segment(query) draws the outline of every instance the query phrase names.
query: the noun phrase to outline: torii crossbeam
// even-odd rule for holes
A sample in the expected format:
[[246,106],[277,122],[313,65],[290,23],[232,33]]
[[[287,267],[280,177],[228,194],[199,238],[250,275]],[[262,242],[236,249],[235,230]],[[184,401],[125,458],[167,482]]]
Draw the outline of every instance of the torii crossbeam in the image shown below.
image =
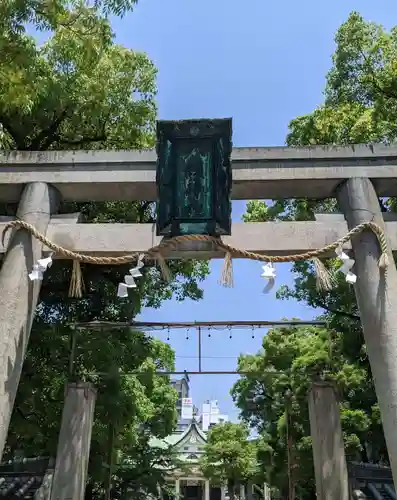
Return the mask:
[[[297,148],[283,147],[233,148],[232,157],[233,178],[232,189],[232,200],[308,198],[325,198],[334,196],[336,187],[345,179],[362,177],[369,178],[373,181],[380,196],[397,196],[397,146],[371,145],[354,145],[345,147],[319,146]],[[141,152],[131,151],[47,151],[43,152],[15,151],[0,154],[0,201],[19,201],[23,186],[31,182],[46,182],[57,188],[65,201],[127,201],[136,200],[153,201],[157,199],[156,182],[156,151],[150,150]]]
[[[346,230],[372,220],[388,234],[390,262],[386,275],[378,268],[379,248],[376,236],[367,230],[351,240],[357,278],[355,289],[361,316],[367,349],[379,402],[387,445],[395,482],[397,482],[397,434],[394,429],[397,418],[397,272],[391,252],[397,249],[396,222],[390,220],[385,225],[378,201],[378,196],[397,196],[397,147],[376,144],[371,146],[359,145],[346,147],[318,146],[303,148],[234,148],[232,155],[232,199],[281,199],[305,197],[315,199],[336,197],[347,222],[334,218],[298,223],[277,223],[234,225],[229,239],[235,246],[262,254],[302,252],[335,240]],[[151,226],[79,224],[76,219],[56,223],[54,217],[60,200],[88,201],[125,200],[156,200],[156,152],[52,151],[48,152],[5,152],[0,155],[0,202],[19,202],[18,215],[62,246],[92,255],[105,255],[144,250],[159,242]],[[3,450],[30,332],[35,307],[39,296],[40,282],[30,283],[27,277],[33,264],[42,254],[42,245],[25,231],[18,230],[0,251],[5,254],[0,274],[0,455]],[[167,257],[190,258],[207,258],[220,256],[207,248],[178,248]]]
[[[356,145],[347,147],[318,146],[302,148],[234,148],[232,155],[233,178],[232,199],[274,199],[303,197],[317,199],[335,196],[336,188],[347,179],[370,178],[379,196],[397,196],[397,147]],[[156,155],[154,151],[137,152],[133,151],[106,152],[102,151],[66,151],[26,152],[14,151],[0,154],[0,202],[15,202],[20,200],[23,189],[27,184],[41,182],[52,185],[65,201],[111,201],[156,200]],[[307,222],[233,223],[232,235],[222,238],[229,245],[260,254],[281,255],[288,253],[301,253],[322,247],[342,237],[348,231],[344,218],[328,214]],[[78,252],[96,256],[115,256],[131,252],[141,252],[160,243],[161,238],[157,236],[153,224],[78,224],[78,217],[68,220],[67,216],[51,218],[46,235],[56,243]],[[198,259],[221,258],[224,254],[207,245],[200,246],[188,244],[171,250],[165,258],[193,258]],[[386,227],[392,250],[397,250],[397,219],[389,218]],[[0,215],[0,232],[10,219]],[[0,255],[7,249],[0,242]]]

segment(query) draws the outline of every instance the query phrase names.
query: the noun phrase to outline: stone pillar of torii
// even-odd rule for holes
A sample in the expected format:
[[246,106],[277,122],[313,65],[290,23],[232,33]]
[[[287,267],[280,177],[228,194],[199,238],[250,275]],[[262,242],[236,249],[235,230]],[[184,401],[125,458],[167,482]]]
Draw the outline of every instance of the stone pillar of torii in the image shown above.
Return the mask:
[[[383,424],[394,480],[397,480],[397,276],[391,250],[397,250],[397,221],[389,214],[385,222],[378,201],[378,196],[397,196],[397,147],[380,145],[347,147],[269,148],[234,148],[232,155],[233,177],[232,198],[245,200],[256,199],[322,198],[336,197],[345,218],[336,214],[319,216],[314,222],[233,223],[231,236],[222,238],[230,245],[262,254],[275,255],[312,250],[333,242],[359,223],[373,221],[386,231],[389,247],[389,265],[385,274],[378,267],[380,252],[376,236],[371,231],[364,231],[351,240],[357,281],[354,285]],[[9,152],[0,154],[0,202],[19,202],[17,217],[29,222],[54,242],[81,253],[100,256],[144,251],[160,242],[161,238],[155,236],[151,224],[78,224],[77,218],[55,215],[60,201],[156,200],[156,152],[53,151],[48,152]],[[46,249],[25,230],[20,229],[7,236],[0,249],[3,258],[0,273],[0,459],[4,449],[10,420],[40,289],[40,281],[30,281],[28,277],[33,265]],[[95,390],[91,387],[68,384],[59,442],[52,498],[82,500],[87,471],[92,422],[95,403]],[[342,441],[329,435],[329,446],[313,444],[319,500],[339,500],[347,498],[347,476]],[[193,245],[171,249],[166,258],[190,258],[203,259],[224,257],[221,253],[207,247]],[[310,409],[313,436],[318,436],[320,431],[340,434],[340,422],[336,421],[333,428],[324,429],[320,411],[312,392]],[[325,391],[319,402],[334,397],[328,387],[316,385],[315,392]],[[323,493],[329,484],[338,484],[337,493]],[[9,220],[0,216],[0,232]],[[327,401],[334,411],[334,403]]]

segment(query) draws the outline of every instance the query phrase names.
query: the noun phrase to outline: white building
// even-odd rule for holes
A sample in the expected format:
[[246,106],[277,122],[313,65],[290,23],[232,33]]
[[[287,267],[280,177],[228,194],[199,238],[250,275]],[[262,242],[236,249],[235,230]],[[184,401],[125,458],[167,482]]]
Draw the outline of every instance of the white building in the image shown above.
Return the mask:
[[[225,485],[212,484],[203,475],[200,469],[200,459],[203,454],[207,442],[208,430],[214,425],[228,421],[228,416],[220,413],[217,400],[207,401],[203,404],[200,412],[193,406],[193,402],[190,396],[189,379],[186,374],[182,379],[172,381],[172,385],[178,393],[177,409],[178,413],[178,426],[174,433],[164,439],[153,438],[150,443],[151,446],[159,449],[172,447],[181,464],[181,468],[168,471],[167,478],[170,488],[174,493],[170,495],[165,491],[160,493],[160,500],[224,500],[228,499]],[[254,485],[250,484],[247,488],[246,500],[257,500],[265,498],[263,491],[254,491]]]
[[206,433],[212,426],[223,422],[227,422],[229,420],[228,415],[220,413],[219,405],[217,400],[213,400],[207,401],[202,405],[202,410],[198,420],[201,428]]
[[178,414],[177,427],[176,431],[181,433],[185,431],[190,425],[192,416],[189,415],[186,419],[184,414],[186,409],[184,403],[190,398],[190,394],[189,379],[187,373],[183,378],[176,380],[171,381],[171,384],[178,394],[178,397],[176,405],[177,412]]
[[176,407],[178,414],[177,432],[184,432],[190,426],[193,416],[201,429],[206,432],[214,425],[224,422],[227,422],[229,419],[228,415],[220,413],[219,405],[217,400],[208,400],[203,403],[200,411],[194,406],[190,395],[189,377],[186,374],[183,378],[171,381],[172,385],[178,394],[178,398]]

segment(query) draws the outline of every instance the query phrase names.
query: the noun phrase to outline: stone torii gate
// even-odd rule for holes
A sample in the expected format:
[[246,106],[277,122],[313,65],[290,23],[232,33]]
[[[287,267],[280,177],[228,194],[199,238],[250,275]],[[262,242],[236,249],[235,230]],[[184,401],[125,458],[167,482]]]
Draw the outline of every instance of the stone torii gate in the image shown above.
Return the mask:
[[[397,482],[397,272],[391,252],[397,249],[397,221],[388,216],[384,222],[377,196],[397,196],[397,148],[380,145],[368,146],[358,145],[347,147],[270,148],[234,148],[232,155],[232,200],[336,197],[344,216],[324,215],[311,222],[280,222],[233,224],[231,236],[221,238],[226,243],[241,249],[269,255],[304,252],[322,247],[340,238],[350,229],[364,222],[373,221],[386,231],[389,242],[390,263],[386,278],[377,264],[380,253],[376,236],[370,231],[361,233],[352,240],[357,278],[355,289],[363,326],[365,340],[379,402],[387,445],[395,482]],[[0,154],[0,202],[19,202],[17,216],[33,225],[55,243],[77,252],[95,256],[115,256],[127,253],[145,251],[160,242],[151,224],[79,224],[76,216],[55,216],[60,200],[75,201],[156,200],[156,152],[53,151],[49,152],[9,152]],[[28,274],[45,248],[25,230],[15,230],[0,247],[3,258],[0,279],[0,457],[3,451],[34,314],[39,295],[40,281],[29,282]],[[95,396],[89,387],[69,386],[65,404],[57,462],[62,451],[75,448],[74,460],[65,466],[59,484],[67,482],[74,475],[85,483],[88,453],[81,453],[82,447],[89,450],[90,432]],[[335,439],[313,439],[317,489],[321,500],[347,500],[346,468],[340,431]],[[188,258],[203,259],[223,257],[222,253],[204,245],[196,247],[189,244],[170,249],[165,258]],[[331,390],[326,403],[332,411],[322,412],[318,404],[311,404],[311,426],[341,425],[335,415],[336,401]],[[79,426],[79,414],[89,437],[70,440],[70,433]],[[70,490],[74,499],[79,500],[85,492],[75,484]],[[0,232],[9,220],[3,217],[0,221]],[[340,487],[337,494],[332,492],[338,483]],[[311,433],[320,436],[320,427]],[[91,416],[84,418],[85,410]]]

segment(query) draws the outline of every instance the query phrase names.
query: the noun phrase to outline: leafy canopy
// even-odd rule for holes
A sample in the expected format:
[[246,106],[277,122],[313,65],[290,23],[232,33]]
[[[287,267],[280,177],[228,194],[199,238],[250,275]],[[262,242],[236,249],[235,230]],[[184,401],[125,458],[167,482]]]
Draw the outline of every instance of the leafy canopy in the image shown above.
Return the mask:
[[[127,49],[115,43],[108,15],[125,13],[136,3],[131,0],[99,0],[95,3],[30,0],[24,2],[6,0],[0,3],[0,147],[9,150],[38,151],[73,149],[145,149],[153,146],[156,114],[156,69],[146,54]],[[157,307],[170,297],[200,299],[203,293],[198,284],[208,273],[208,264],[191,261],[169,262],[175,278],[171,283],[165,283],[157,267],[146,266],[136,288],[125,301],[116,297],[117,287],[131,266],[83,266],[85,293],[80,301],[67,297],[72,268],[69,262],[57,260],[45,275],[11,423],[8,442],[9,455],[22,448],[26,455],[55,455],[64,396],[64,384],[67,379],[70,353],[71,324],[93,320],[130,321],[144,306]],[[176,394],[169,384],[169,378],[155,376],[155,370],[165,368],[168,372],[174,368],[174,354],[168,345],[137,332],[128,330],[82,331],[77,337],[73,378],[93,381],[98,389],[90,467],[91,491],[97,490],[108,474],[103,465],[109,458],[109,423],[114,429],[114,457],[129,455],[130,470],[122,470],[123,478],[140,477],[146,489],[154,488],[157,480],[151,472],[151,466],[158,458],[147,447],[151,436],[163,437],[172,431],[176,417]],[[62,213],[81,212],[82,223],[154,222],[154,208],[151,202],[62,203]],[[28,32],[29,23],[46,32],[46,41],[40,45]],[[0,213],[15,215],[15,205],[2,205]]]
[[262,441],[258,440],[249,440],[249,428],[243,423],[236,424],[230,422],[220,423],[211,428],[208,434],[208,439],[203,456],[201,460],[201,468],[204,474],[209,480],[215,484],[227,484],[230,498],[234,498],[239,497],[240,485],[245,485],[249,480],[253,481],[257,480],[261,477],[258,458],[258,453],[264,449]]
[[69,14],[76,17],[71,26],[58,25],[44,45],[38,46],[33,38],[24,33],[20,35],[21,44],[20,65],[12,57],[9,64],[4,64],[0,73],[0,115],[3,132],[3,147],[8,149],[31,150],[66,149],[122,149],[147,148],[153,145],[154,122],[156,115],[156,106],[154,100],[156,89],[155,79],[156,69],[145,54],[135,52],[113,43],[113,34],[108,20],[100,16],[95,9],[81,7]]
[[[314,273],[310,263],[296,263],[292,268],[295,278],[293,287],[281,287],[277,295],[282,299],[293,298],[324,310],[324,318],[328,321],[329,330],[271,331],[263,342],[263,351],[252,357],[241,357],[240,366],[250,366],[266,370],[281,371],[276,375],[267,375],[256,383],[250,379],[243,378],[234,386],[233,393],[245,419],[255,428],[266,434],[273,449],[271,465],[271,482],[285,492],[287,472],[285,435],[282,431],[285,383],[291,388],[291,400],[294,471],[297,490],[303,489],[302,498],[309,498],[313,494],[312,483],[311,447],[306,404],[301,398],[312,377],[324,373],[335,380],[341,392],[342,422],[348,458],[376,461],[388,460],[372,378],[363,340],[358,309],[353,289],[340,276],[334,290],[320,293],[316,290]],[[332,67],[327,76],[324,103],[308,115],[297,117],[289,123],[288,146],[300,146],[392,142],[396,140],[397,96],[397,27],[388,32],[381,26],[365,21],[357,12],[353,12],[335,34],[336,47]],[[247,205],[246,221],[284,220],[313,220],[315,212],[330,212],[338,210],[334,199],[322,200],[295,199],[271,201],[267,203],[252,201]],[[396,199],[379,200],[382,211],[395,211]],[[336,267],[335,261],[331,260],[326,265]],[[310,477],[306,484],[307,470]],[[243,398],[251,394],[249,401]]]
[[74,0],[26,0],[22,2],[18,0],[2,0],[0,7],[0,17],[3,26],[9,29],[3,32],[6,41],[8,35],[15,33],[17,34],[25,31],[28,23],[32,24],[38,29],[44,30],[57,28],[61,24],[65,24],[70,23],[70,14],[82,7],[88,7],[96,10],[101,14],[106,16],[110,14],[120,16],[132,10],[138,0],[96,0],[92,1]]
[[305,498],[305,494],[310,495],[314,489],[312,455],[307,400],[307,393],[313,380],[327,378],[336,383],[342,396],[341,411],[345,434],[346,451],[349,457],[354,459],[359,457],[365,445],[369,444],[368,433],[377,429],[377,434],[382,441],[375,405],[376,401],[370,388],[372,384],[368,371],[355,365],[344,354],[340,340],[340,334],[324,328],[305,327],[307,328],[293,328],[273,329],[264,337],[261,350],[256,355],[243,355],[239,357],[238,370],[250,373],[240,378],[232,389],[232,396],[240,410],[243,421],[259,434],[268,447],[268,453],[262,455],[262,469],[267,472],[267,479],[272,486],[285,493],[288,491],[288,464],[287,450],[289,445],[291,450],[291,468],[297,494]]

